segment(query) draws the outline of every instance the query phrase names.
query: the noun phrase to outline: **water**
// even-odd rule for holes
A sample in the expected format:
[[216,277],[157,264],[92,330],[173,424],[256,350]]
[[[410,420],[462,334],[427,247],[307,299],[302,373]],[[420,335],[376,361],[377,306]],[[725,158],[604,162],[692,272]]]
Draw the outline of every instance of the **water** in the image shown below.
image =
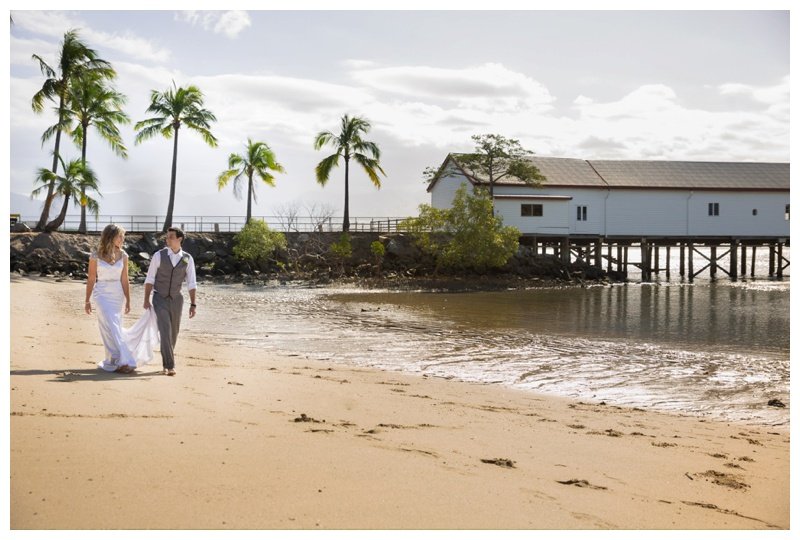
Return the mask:
[[765,281],[634,284],[471,293],[394,292],[280,287],[202,285],[203,316],[193,320],[186,330],[210,339],[321,360],[517,387],[586,400],[772,425],[789,424],[789,410],[766,406],[768,399],[779,398],[789,406],[789,283]]

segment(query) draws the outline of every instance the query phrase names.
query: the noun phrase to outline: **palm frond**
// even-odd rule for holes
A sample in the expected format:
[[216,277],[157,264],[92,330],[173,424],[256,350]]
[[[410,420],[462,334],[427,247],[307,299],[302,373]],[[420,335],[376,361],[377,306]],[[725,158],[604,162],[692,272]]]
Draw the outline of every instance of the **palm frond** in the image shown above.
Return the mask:
[[315,168],[316,180],[320,185],[325,186],[329,179],[330,173],[334,166],[338,166],[340,155],[338,152],[323,159]]

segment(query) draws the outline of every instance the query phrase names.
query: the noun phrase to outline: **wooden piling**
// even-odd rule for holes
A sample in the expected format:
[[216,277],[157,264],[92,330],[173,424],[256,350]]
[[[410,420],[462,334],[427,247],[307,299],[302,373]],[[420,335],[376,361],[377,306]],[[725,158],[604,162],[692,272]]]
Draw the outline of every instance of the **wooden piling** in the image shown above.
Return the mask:
[[679,245],[680,254],[679,252],[679,274],[683,279],[685,276],[685,249],[686,245],[683,241]]
[[729,275],[732,281],[736,281],[738,276],[737,274],[738,270],[738,259],[737,261],[739,244],[738,240],[733,240],[729,252]]
[[689,281],[692,282],[694,277],[694,268],[693,261],[694,245],[691,241],[688,244],[688,269]]
[[710,275],[712,281],[716,280],[717,266],[717,246],[713,244],[710,248],[710,260],[711,258],[710,267]]

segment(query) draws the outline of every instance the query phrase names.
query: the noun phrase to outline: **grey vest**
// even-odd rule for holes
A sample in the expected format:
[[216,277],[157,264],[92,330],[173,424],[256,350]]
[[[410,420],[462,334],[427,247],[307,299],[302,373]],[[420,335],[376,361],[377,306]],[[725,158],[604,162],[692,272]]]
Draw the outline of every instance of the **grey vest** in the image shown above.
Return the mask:
[[160,264],[155,276],[154,289],[160,296],[165,297],[181,296],[180,292],[183,281],[185,280],[188,265],[182,258],[174,268],[169,257],[169,248],[163,248],[160,253]]

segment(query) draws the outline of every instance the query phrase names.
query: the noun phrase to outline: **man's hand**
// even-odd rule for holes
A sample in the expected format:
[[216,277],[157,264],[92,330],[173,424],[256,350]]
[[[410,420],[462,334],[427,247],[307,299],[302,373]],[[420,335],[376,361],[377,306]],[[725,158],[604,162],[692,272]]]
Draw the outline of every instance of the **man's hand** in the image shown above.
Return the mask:
[[195,305],[191,305],[189,311],[189,318],[193,318],[195,316],[196,312],[196,307]]

